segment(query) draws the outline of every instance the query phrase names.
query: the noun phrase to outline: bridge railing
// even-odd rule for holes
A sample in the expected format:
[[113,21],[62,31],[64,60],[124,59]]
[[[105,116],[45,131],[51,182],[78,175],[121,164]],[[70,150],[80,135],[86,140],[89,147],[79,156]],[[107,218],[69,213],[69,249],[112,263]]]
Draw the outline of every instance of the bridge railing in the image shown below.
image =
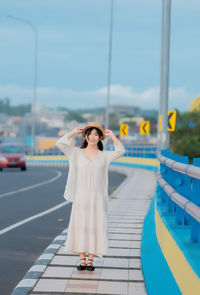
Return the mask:
[[[124,144],[126,151],[127,152],[123,155],[125,156],[132,157],[153,158],[156,158],[157,156],[157,149],[156,145],[152,144]],[[52,147],[47,149],[47,148],[42,150],[38,148],[34,150],[34,155],[63,155],[63,153],[56,147]],[[31,150],[30,153],[28,154],[31,154]]]
[[175,221],[176,225],[182,225],[188,227],[190,234],[190,241],[194,243],[200,243],[200,158],[193,158],[193,165],[189,164],[189,160],[187,156],[180,156],[176,154],[171,153],[169,149],[165,150],[162,150],[157,157],[160,162],[160,170],[157,174],[158,185],[158,198],[161,203],[165,209],[165,213],[170,215],[171,214],[175,217]]

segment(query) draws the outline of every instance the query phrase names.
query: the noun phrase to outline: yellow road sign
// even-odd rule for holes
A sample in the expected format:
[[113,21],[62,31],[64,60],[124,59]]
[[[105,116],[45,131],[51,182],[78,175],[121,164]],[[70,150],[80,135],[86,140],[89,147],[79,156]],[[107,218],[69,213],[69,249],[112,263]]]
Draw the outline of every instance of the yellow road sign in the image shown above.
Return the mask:
[[150,121],[142,121],[140,125],[140,134],[145,135],[149,134],[150,130]]
[[128,124],[121,124],[120,127],[120,136],[127,136],[128,134]]
[[[172,132],[175,131],[176,119],[176,112],[175,110],[171,111],[169,109],[168,114],[168,131]],[[160,132],[162,128],[162,115],[160,115],[159,126]]]
[[161,132],[162,126],[162,115],[160,115],[159,120],[159,129]]
[[176,119],[176,111],[168,111],[168,131],[172,131],[171,132],[175,131]]

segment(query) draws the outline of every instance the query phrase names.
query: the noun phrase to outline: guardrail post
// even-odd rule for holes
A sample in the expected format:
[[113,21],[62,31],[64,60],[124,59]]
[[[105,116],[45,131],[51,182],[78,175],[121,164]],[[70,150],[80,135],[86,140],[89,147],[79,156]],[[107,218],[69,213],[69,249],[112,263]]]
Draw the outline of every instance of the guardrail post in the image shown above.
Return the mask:
[[[175,173],[175,177],[172,185],[178,193],[179,193],[185,197],[189,200],[191,200],[191,177],[189,176],[176,171],[174,171]],[[177,223],[179,224],[188,225],[190,224],[190,220],[189,216],[185,211],[185,210],[180,207],[176,205],[176,210],[178,211],[177,218]],[[173,160],[186,164],[189,164],[189,158],[186,156],[180,156],[176,154],[173,155]],[[180,220],[180,224],[179,222]]]
[[[161,163],[160,168],[161,166],[161,173],[163,178],[167,183],[171,183],[171,182],[173,171],[172,169]],[[173,213],[175,209],[174,210],[175,205],[174,203],[164,191],[165,197],[165,199],[167,207],[167,212],[169,213]],[[171,157],[171,153],[169,149],[166,149],[161,151],[161,154],[166,157],[169,158]]]
[[[192,193],[191,198],[192,202],[196,204],[198,206],[200,206],[200,180],[198,179],[192,178]],[[191,218],[191,240],[194,242],[200,242],[200,223],[198,223],[195,219]],[[200,158],[194,158],[193,161],[193,165],[199,167],[200,167]]]

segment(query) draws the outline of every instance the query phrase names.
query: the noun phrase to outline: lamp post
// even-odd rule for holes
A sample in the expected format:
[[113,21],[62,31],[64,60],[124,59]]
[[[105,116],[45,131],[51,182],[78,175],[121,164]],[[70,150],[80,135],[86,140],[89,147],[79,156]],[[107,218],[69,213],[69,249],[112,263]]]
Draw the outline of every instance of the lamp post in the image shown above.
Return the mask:
[[169,147],[169,134],[167,128],[168,130],[168,103],[169,81],[169,62],[170,40],[170,22],[171,4],[171,0],[163,0],[162,3],[162,9],[163,11],[162,15],[163,19],[162,24],[163,22],[162,37],[162,54],[161,69],[160,90],[160,112],[162,116],[162,128],[160,134],[160,147],[161,149],[165,149]]
[[25,19],[17,17],[10,15],[8,15],[8,17],[25,23],[33,30],[35,42],[34,51],[34,66],[33,85],[33,93],[32,112],[32,155],[34,154],[35,142],[35,125],[36,119],[35,117],[37,96],[37,77],[38,51],[38,34],[37,30],[33,24]]
[[[110,98],[110,89],[111,75],[111,71],[112,53],[112,40],[113,22],[113,8],[114,4],[113,0],[111,0],[110,3],[110,24],[109,41],[109,48],[108,65],[108,71],[107,88],[107,101],[106,105],[105,122],[105,129],[108,129],[109,125],[109,116]],[[107,146],[107,137],[105,140],[105,146]]]
[[[169,143],[168,122],[168,99],[169,77],[169,59],[170,37],[170,20],[171,4],[171,0],[162,0],[162,31],[161,58],[161,67],[160,90],[160,97],[159,118],[162,114],[162,126],[161,131],[158,130],[158,141],[159,149],[165,149],[169,147]],[[159,119],[158,120],[158,128],[159,130]]]
[[157,152],[160,152],[161,146],[161,138],[160,121],[160,117],[162,113],[162,107],[163,89],[163,64],[164,50],[165,48],[163,42],[164,44],[164,32],[165,20],[164,5],[164,1],[166,0],[162,0],[162,19],[161,36],[161,52],[160,69],[160,78],[159,101],[159,106],[157,124]]

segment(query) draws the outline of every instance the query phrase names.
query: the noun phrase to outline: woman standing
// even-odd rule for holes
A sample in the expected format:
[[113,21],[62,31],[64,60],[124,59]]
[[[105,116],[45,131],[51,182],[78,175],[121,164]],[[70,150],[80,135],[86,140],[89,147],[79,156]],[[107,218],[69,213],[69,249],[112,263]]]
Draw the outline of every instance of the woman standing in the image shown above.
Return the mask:
[[[73,189],[68,186],[75,186],[73,197],[69,198],[64,195],[65,198],[73,201],[66,242],[65,243],[65,251],[69,252],[78,253],[82,262],[77,267],[78,270],[94,270],[93,259],[95,255],[101,257],[108,252],[107,208],[108,202],[108,167],[110,162],[120,157],[125,153],[125,149],[122,143],[114,134],[111,130],[104,130],[101,125],[95,122],[91,122],[84,128],[76,128],[59,139],[56,143],[57,147],[65,154],[69,157],[69,169],[68,180],[65,191],[73,192]],[[114,151],[103,151],[103,145],[102,141],[106,136],[110,136],[113,141],[115,149]],[[81,133],[85,139],[80,148],[75,146],[70,145],[73,135]],[[87,265],[85,255],[87,252],[89,255]]]

